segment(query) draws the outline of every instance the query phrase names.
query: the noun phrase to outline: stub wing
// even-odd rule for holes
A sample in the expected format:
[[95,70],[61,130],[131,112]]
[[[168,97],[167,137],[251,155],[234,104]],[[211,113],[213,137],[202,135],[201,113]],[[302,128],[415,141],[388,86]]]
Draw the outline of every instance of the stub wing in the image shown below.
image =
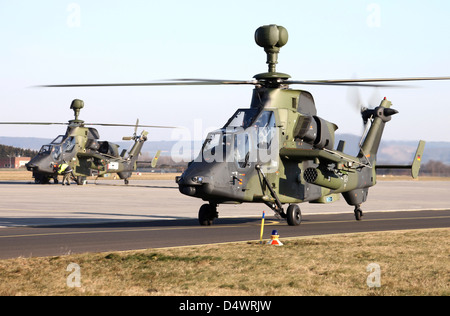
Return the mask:
[[317,158],[329,161],[335,163],[341,162],[342,158],[334,154],[330,151],[328,151],[317,149],[311,149],[289,148],[284,147],[280,151],[280,156],[284,158],[293,160],[298,161],[313,160]]
[[116,157],[108,157],[96,152],[83,152],[81,151],[77,153],[78,160],[79,159],[83,159],[96,158],[102,160],[100,159],[114,158],[118,158]]
[[280,151],[280,157],[291,160],[296,161],[302,162],[302,161],[318,159],[322,163],[345,165],[348,167],[358,167],[362,165],[367,166],[357,158],[343,153],[344,152],[339,151],[324,149],[313,149],[291,148],[284,147]]

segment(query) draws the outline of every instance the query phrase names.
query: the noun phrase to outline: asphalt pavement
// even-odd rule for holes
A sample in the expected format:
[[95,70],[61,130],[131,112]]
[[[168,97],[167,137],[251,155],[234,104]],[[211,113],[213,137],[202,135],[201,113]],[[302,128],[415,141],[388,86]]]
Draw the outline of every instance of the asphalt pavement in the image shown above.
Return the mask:
[[219,209],[220,217],[212,227],[199,227],[197,220],[198,209],[205,202],[179,194],[175,181],[161,180],[150,181],[134,180],[126,187],[122,181],[106,180],[84,186],[36,185],[28,181],[0,181],[0,258],[60,255],[83,252],[97,252],[192,245],[252,240],[258,239],[262,212],[266,210],[267,216],[265,238],[270,238],[270,229],[278,229],[283,237],[403,229],[419,229],[437,227],[450,227],[450,181],[381,181],[369,191],[369,199],[362,207],[365,213],[362,222],[355,222],[353,215],[353,209],[342,200],[332,204],[320,205],[306,203],[300,204],[304,221],[299,227],[289,227],[286,223],[271,216],[272,211],[263,204],[221,205]]

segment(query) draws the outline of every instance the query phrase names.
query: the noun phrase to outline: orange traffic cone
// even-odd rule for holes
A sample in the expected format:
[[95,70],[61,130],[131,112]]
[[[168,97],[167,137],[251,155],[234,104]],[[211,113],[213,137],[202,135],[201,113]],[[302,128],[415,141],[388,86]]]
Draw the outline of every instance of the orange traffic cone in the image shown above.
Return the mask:
[[284,244],[278,239],[279,237],[279,235],[277,230],[274,230],[272,231],[271,240],[267,242],[268,245],[272,245],[281,246]]

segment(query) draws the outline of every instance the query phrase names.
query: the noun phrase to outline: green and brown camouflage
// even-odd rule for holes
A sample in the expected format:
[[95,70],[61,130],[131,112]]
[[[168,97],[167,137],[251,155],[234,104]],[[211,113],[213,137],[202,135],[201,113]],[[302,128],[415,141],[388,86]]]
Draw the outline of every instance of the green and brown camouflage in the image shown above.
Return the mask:
[[[308,91],[274,88],[257,87],[254,91],[250,109],[239,109],[221,130],[212,132],[208,137],[199,156],[192,162],[178,181],[180,191],[184,194],[208,201],[212,209],[223,203],[236,203],[251,202],[264,203],[284,217],[283,205],[306,202],[315,203],[328,203],[336,201],[341,193],[349,204],[358,208],[367,198],[368,188],[376,184],[376,157],[384,126],[397,111],[390,109],[391,103],[385,100],[370,114],[372,124],[362,145],[359,154],[355,157],[334,149],[334,134],[337,129],[336,125],[318,117],[312,96]],[[271,158],[263,162],[258,154],[261,150],[261,121],[266,127],[269,122],[273,137],[264,149],[273,151],[266,156]],[[252,113],[251,123],[243,126],[233,126],[229,124],[242,112]],[[244,154],[240,153],[236,143],[242,135],[247,135],[249,145],[243,148]],[[207,142],[218,134],[221,141],[211,148]],[[272,118],[273,124],[267,119],[263,120],[262,116]],[[211,222],[210,218],[201,222]],[[242,161],[240,157],[249,157]],[[250,151],[258,152],[252,155]]]
[[345,142],[335,143],[336,125],[318,116],[313,97],[308,91],[290,89],[291,85],[319,85],[336,86],[393,87],[385,83],[424,80],[450,80],[450,77],[425,77],[317,80],[290,80],[291,76],[276,70],[280,49],[288,42],[288,32],[284,27],[272,24],[259,27],[255,33],[255,42],[265,50],[268,71],[255,75],[252,80],[176,79],[157,82],[47,85],[43,87],[108,87],[202,85],[255,85],[250,108],[237,110],[221,129],[209,133],[197,158],[190,162],[187,169],[177,180],[181,193],[208,201],[199,209],[199,220],[202,225],[210,225],[218,215],[217,206],[224,203],[264,203],[286,220],[291,225],[298,225],[301,221],[301,212],[297,204],[305,202],[316,203],[332,203],[342,195],[349,205],[353,206],[356,219],[362,219],[360,205],[366,201],[369,188],[376,184],[376,170],[382,168],[410,168],[414,178],[418,175],[424,142],[420,142],[413,164],[408,166],[377,165],[377,154],[385,125],[397,111],[391,108],[391,102],[385,99],[375,108],[361,110],[362,119],[367,128],[362,138],[359,152],[355,157],[344,153]]
[[[137,120],[136,125],[87,123],[79,119],[80,110],[84,107],[84,101],[77,99],[72,101],[70,108],[74,111],[74,120],[71,120],[67,123],[32,123],[26,122],[6,123],[4,122],[0,124],[40,124],[44,125],[55,124],[67,125],[66,133],[55,138],[50,144],[42,146],[37,156],[33,157],[26,165],[27,169],[33,172],[35,183],[44,184],[48,183],[52,180],[58,184],[58,176],[57,169],[58,165],[65,163],[69,164],[73,171],[77,184],[85,184],[87,176],[94,176],[101,177],[111,174],[116,174],[128,184],[133,171],[136,170],[138,157],[147,138],[148,132],[144,131],[139,135],[137,135],[137,127],[156,127],[158,126],[139,125]],[[128,126],[135,126],[134,135],[130,137],[124,137],[124,140],[133,140],[134,143],[130,151],[124,150],[119,154],[119,145],[108,141],[99,141],[100,136],[96,128],[88,127],[85,125]]]
[[[222,129],[213,132],[208,135],[198,157],[192,161],[187,169],[177,181],[181,193],[202,199],[208,202],[199,209],[199,220],[202,225],[209,225],[217,215],[217,206],[224,203],[265,203],[291,225],[299,225],[301,220],[300,210],[295,204],[306,202],[315,203],[329,203],[338,200],[341,193],[349,205],[355,206],[355,216],[359,220],[362,214],[360,205],[366,201],[369,188],[376,184],[376,157],[385,125],[397,111],[391,108],[391,102],[385,99],[374,109],[367,109],[362,112],[363,120],[371,124],[363,140],[357,157],[343,153],[345,143],[341,141],[335,150],[335,132],[338,126],[318,116],[313,96],[308,91],[291,89],[285,82],[289,75],[276,72],[275,66],[279,50],[287,41],[287,33],[284,28],[271,25],[259,28],[254,36],[259,46],[263,46],[268,56],[269,71],[255,76],[258,82],[254,91],[249,109],[239,109],[228,121]],[[289,204],[287,211],[283,210],[285,204]],[[277,31],[281,36],[277,42]],[[419,164],[415,164],[414,169],[418,169]]]

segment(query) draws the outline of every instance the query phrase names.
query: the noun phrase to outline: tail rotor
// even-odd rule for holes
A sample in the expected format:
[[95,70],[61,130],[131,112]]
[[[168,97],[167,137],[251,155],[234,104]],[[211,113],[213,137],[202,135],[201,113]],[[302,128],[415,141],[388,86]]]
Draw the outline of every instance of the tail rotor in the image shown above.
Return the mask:
[[133,136],[125,136],[121,139],[124,140],[136,140],[137,134],[137,129],[139,125],[139,118],[138,120],[137,118],[136,123],[134,127],[134,131]]
[[374,88],[373,92],[368,101],[364,102],[358,87],[349,87],[348,89],[347,98],[348,102],[352,105],[352,107],[360,113],[363,121],[363,129],[365,130],[369,119],[373,116],[373,112],[376,107],[379,106],[382,98],[380,97],[379,88]]

